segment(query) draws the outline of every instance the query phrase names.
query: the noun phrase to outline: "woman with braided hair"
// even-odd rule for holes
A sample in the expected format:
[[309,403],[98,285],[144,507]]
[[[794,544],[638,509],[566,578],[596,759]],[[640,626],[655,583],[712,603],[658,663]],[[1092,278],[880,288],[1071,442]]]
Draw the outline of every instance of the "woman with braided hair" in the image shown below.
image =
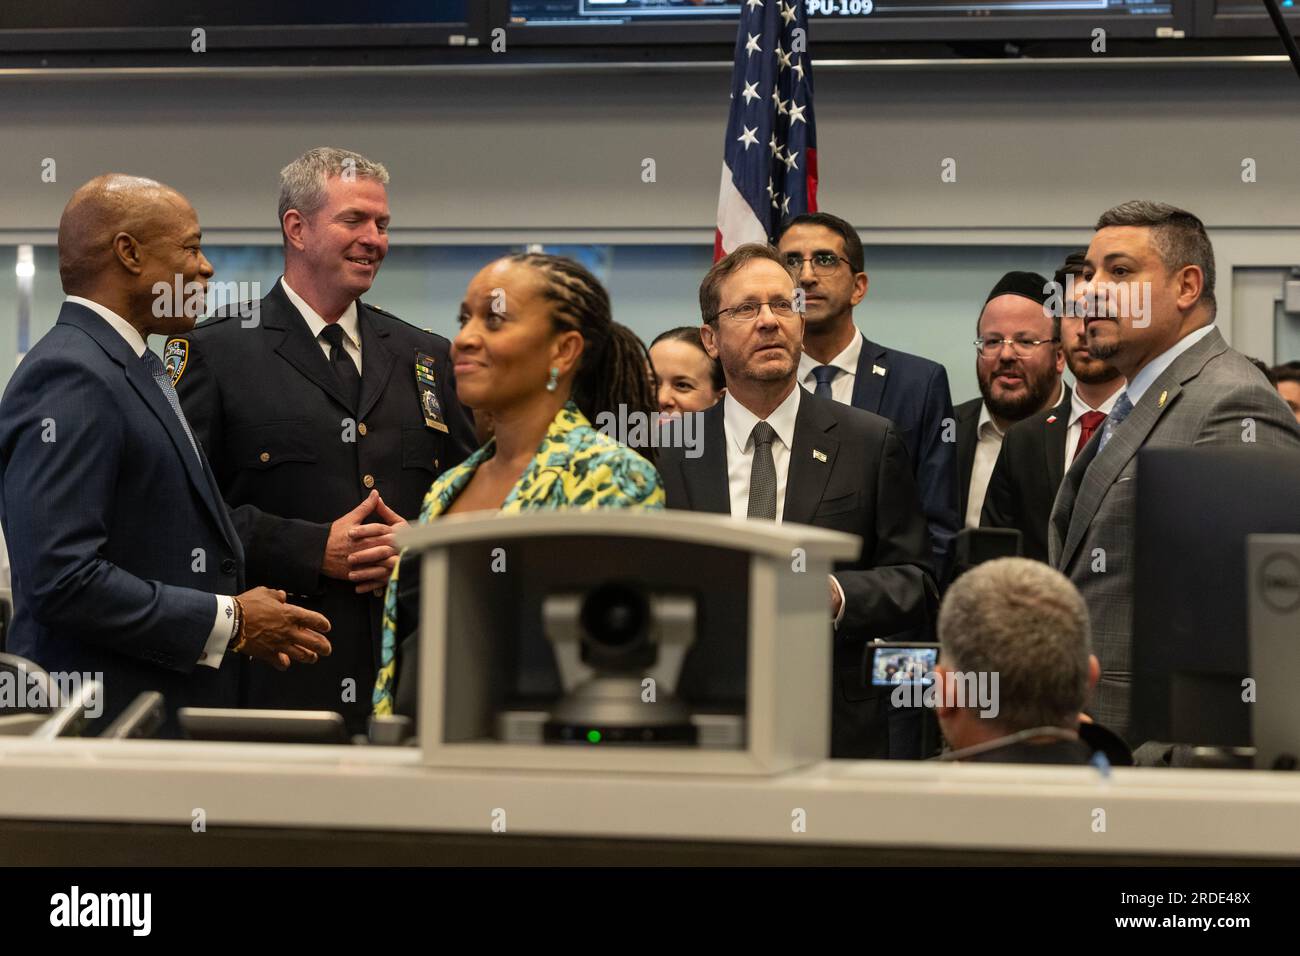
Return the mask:
[[[595,429],[590,423],[604,411],[618,416],[620,406],[653,419],[657,409],[645,348],[631,331],[613,321],[608,293],[591,273],[572,259],[535,252],[505,256],[483,268],[470,283],[459,313],[460,330],[451,347],[458,398],[465,406],[492,416],[493,436],[463,463],[437,478],[423,502],[421,523],[441,515],[486,510],[510,512],[544,508],[663,508],[665,494],[651,461]],[[397,562],[385,596],[381,665],[373,695],[374,713],[414,713],[414,688],[403,685],[400,701],[395,698],[399,658],[413,654],[418,610],[418,577]]]

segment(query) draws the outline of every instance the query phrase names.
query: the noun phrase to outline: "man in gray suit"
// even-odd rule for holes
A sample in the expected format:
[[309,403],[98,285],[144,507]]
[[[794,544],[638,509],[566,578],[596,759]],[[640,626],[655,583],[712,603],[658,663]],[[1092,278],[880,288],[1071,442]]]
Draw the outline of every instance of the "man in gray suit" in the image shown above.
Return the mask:
[[1127,383],[1104,425],[1077,457],[1064,479],[1053,506],[1049,536],[1050,563],[1073,581],[1085,599],[1092,617],[1094,648],[1103,668],[1090,715],[1125,737],[1129,726],[1133,599],[1136,453],[1144,446],[1177,447],[1209,445],[1282,446],[1300,450],[1300,430],[1286,406],[1245,356],[1228,347],[1215,325],[1214,252],[1201,220],[1182,209],[1147,201],[1130,201],[1106,211],[1097,222],[1074,307],[1083,307],[1090,353],[1118,367]]

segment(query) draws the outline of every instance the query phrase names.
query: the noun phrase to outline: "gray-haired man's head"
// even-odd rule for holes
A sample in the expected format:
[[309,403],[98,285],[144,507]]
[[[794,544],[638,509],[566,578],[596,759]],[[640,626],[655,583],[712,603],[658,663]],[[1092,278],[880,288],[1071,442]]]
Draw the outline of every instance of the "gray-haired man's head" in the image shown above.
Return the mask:
[[997,674],[998,699],[995,718],[983,719],[975,709],[939,707],[939,719],[954,749],[1039,726],[1074,728],[1096,677],[1091,652],[1089,614],[1081,595],[1069,580],[1046,564],[1022,558],[1004,558],[980,564],[960,577],[949,588],[941,605],[938,624],[941,674]]
[[387,253],[390,215],[386,187],[390,177],[385,167],[353,151],[332,147],[314,147],[280,170],[279,214],[285,249],[287,283],[319,310],[335,311],[336,302],[345,305],[369,290]]

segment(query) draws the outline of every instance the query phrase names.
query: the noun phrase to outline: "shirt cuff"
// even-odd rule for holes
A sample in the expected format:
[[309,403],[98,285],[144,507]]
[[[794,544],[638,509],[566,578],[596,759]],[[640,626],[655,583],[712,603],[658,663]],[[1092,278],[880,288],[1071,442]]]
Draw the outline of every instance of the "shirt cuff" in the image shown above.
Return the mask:
[[215,669],[220,667],[231,639],[234,635],[234,602],[232,596],[216,595],[216,613],[213,627],[197,664]]
[[831,575],[830,580],[832,585],[839,596],[840,602],[840,606],[839,611],[833,621],[833,627],[837,630],[845,614],[846,602],[845,596],[841,586],[835,576]]

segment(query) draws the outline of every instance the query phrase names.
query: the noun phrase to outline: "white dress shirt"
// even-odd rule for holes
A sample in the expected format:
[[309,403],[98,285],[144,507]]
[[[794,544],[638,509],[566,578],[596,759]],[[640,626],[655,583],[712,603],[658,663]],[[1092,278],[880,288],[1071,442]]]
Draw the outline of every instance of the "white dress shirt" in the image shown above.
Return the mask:
[[[198,663],[204,666],[219,668],[234,631],[233,613],[234,603],[230,596],[214,595],[216,602],[214,623]],[[147,346],[146,341],[135,328],[110,309],[94,301],[78,296],[68,296],[66,301],[81,305],[96,313],[126,341],[138,358],[142,358]]]
[[[851,404],[859,359],[863,343],[863,335],[855,329],[855,333],[849,345],[827,364],[839,370],[831,382],[831,399],[844,404]],[[799,382],[810,392],[815,392],[817,382],[812,370],[821,365],[804,351],[800,358],[798,372]]]
[[[996,463],[1005,434],[993,419],[986,403],[982,402],[977,428],[977,441],[968,494],[968,505],[965,517],[965,527],[978,529],[983,505],[991,475]],[[1058,401],[1054,407],[1059,407],[1064,397],[1064,389],[1058,381]]]
[[[344,331],[343,344],[344,350],[352,360],[360,375],[362,368],[361,345],[359,335],[358,310],[354,299],[336,322]],[[321,333],[329,324],[299,295],[291,288],[282,275],[280,282],[287,296],[300,313],[328,359],[330,354],[330,344],[321,337]]]
[[[745,407],[728,391],[724,398],[724,423],[729,492],[732,517],[747,518],[751,475],[754,455],[752,431],[760,419]],[[776,476],[776,523],[782,522],[791,452],[798,409],[803,390],[796,384],[787,398],[765,419],[775,433],[771,449]],[[845,611],[845,597],[839,582],[831,575],[831,581],[839,596],[840,609],[834,622],[837,627]]]
[[986,403],[981,403],[980,413],[977,426],[977,440],[969,487],[967,511],[965,517],[965,526],[969,528],[979,528],[983,503],[1004,436],[1003,432],[992,418]]
[[[724,398],[724,419],[731,512],[734,517],[747,517],[750,483],[754,452],[752,431],[760,419],[736,400],[728,390]],[[790,457],[799,402],[802,390],[796,386],[789,395],[765,420],[776,432],[771,449],[776,475],[776,521],[781,523],[789,468]]]
[[1097,411],[1108,416],[1123,389],[1118,389],[1096,408],[1089,406],[1080,396],[1077,387],[1072,391],[1070,415],[1066,437],[1064,457],[1064,470],[1068,471],[1073,462],[1082,430],[1081,418],[1086,412]]

